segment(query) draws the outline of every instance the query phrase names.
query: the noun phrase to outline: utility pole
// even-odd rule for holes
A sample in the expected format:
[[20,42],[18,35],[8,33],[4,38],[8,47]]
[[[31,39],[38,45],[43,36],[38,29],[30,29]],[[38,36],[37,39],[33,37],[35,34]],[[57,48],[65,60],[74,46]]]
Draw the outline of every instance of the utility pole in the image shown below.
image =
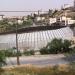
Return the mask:
[[16,30],[16,44],[17,56],[17,65],[20,65],[19,57],[19,53],[18,44],[18,30],[17,32],[18,28],[18,20],[17,18]]
[[38,9],[38,16],[40,16],[40,11]]

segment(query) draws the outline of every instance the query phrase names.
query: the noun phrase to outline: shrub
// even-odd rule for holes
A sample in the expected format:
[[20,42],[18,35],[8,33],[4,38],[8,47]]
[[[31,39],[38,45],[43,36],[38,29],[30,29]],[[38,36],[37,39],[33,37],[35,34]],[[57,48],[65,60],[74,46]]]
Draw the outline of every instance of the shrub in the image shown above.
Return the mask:
[[57,38],[53,39],[50,43],[47,44],[47,49],[48,49],[50,53],[55,53],[56,54],[61,52],[62,48],[62,39],[55,39]]
[[[5,56],[9,57],[13,57],[17,56],[17,51],[10,49],[8,50],[6,50],[5,55]],[[22,55],[19,50],[18,55],[21,56]]]
[[44,47],[40,49],[40,53],[43,54],[49,54],[49,50],[45,47]]
[[33,55],[35,54],[34,50],[30,50],[29,52],[32,56]]
[[5,50],[5,56],[8,57],[12,57],[13,55],[13,51],[11,50]]
[[43,54],[56,54],[61,53],[70,52],[74,50],[75,52],[75,48],[70,47],[73,45],[72,41],[59,39],[56,38],[54,39],[50,42],[48,43],[46,47],[42,47],[44,48],[40,49],[40,53]]
[[26,51],[25,50],[24,55],[29,56],[30,55],[34,55],[35,54],[34,50],[29,50],[31,51]]
[[0,67],[6,64],[5,61],[6,57],[5,59],[5,55],[3,51],[2,53],[0,50]]
[[67,40],[64,40],[63,45],[63,52],[69,52],[71,50],[70,47],[72,45],[71,41]]
[[[0,53],[2,53],[6,56],[4,57],[13,57],[17,56],[17,52],[14,51],[16,50],[10,49],[6,50],[1,50]],[[19,51],[18,54],[20,57],[22,55]]]

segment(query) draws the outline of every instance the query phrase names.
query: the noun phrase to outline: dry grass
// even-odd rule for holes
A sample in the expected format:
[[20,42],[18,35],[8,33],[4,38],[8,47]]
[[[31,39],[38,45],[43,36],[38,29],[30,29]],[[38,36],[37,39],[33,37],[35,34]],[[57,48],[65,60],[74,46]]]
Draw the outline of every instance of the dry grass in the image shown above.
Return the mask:
[[0,69],[0,75],[75,75],[75,68],[71,67],[73,66],[67,65],[62,65],[51,67],[53,66],[43,67],[37,67],[30,65],[22,65],[20,66],[8,67]]

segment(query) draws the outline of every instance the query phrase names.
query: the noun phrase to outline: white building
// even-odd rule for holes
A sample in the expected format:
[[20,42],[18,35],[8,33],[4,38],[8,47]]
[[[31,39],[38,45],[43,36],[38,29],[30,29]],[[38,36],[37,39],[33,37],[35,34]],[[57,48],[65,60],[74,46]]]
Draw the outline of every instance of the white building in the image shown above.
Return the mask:
[[68,20],[68,24],[75,24],[75,20]]
[[63,8],[65,9],[70,7],[72,6],[68,4],[64,4]]
[[61,18],[60,16],[60,21],[64,21],[65,23],[65,25],[70,24],[74,24],[75,22],[75,20],[72,20],[72,18],[64,16],[62,16]]
[[18,24],[22,24],[23,22],[23,20],[18,20]]
[[39,21],[41,20],[41,17],[36,17],[36,20]]
[[38,17],[40,16],[36,17],[37,22],[38,21],[42,21],[45,20],[45,17]]
[[71,20],[71,18],[64,16],[63,15],[60,19],[60,21]]
[[49,23],[51,24],[56,22],[57,21],[56,18],[49,18]]

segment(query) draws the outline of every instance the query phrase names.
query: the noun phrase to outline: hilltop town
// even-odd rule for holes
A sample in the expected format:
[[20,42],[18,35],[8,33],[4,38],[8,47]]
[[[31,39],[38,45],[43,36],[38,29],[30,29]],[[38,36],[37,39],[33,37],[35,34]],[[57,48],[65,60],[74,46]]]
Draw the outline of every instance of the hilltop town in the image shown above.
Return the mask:
[[37,11],[37,13],[33,12],[35,13],[31,13],[31,15],[23,16],[10,16],[0,15],[0,33],[8,32],[13,31],[15,31],[16,23],[18,25],[18,29],[22,29],[23,28],[32,26],[36,26],[41,25],[39,26],[46,25],[53,26],[58,25],[63,26],[63,25],[67,26],[68,25],[69,26],[75,24],[75,1],[73,6],[67,5],[65,5],[59,10],[56,9],[54,10],[49,9],[49,11],[43,11],[45,12],[41,11]]

